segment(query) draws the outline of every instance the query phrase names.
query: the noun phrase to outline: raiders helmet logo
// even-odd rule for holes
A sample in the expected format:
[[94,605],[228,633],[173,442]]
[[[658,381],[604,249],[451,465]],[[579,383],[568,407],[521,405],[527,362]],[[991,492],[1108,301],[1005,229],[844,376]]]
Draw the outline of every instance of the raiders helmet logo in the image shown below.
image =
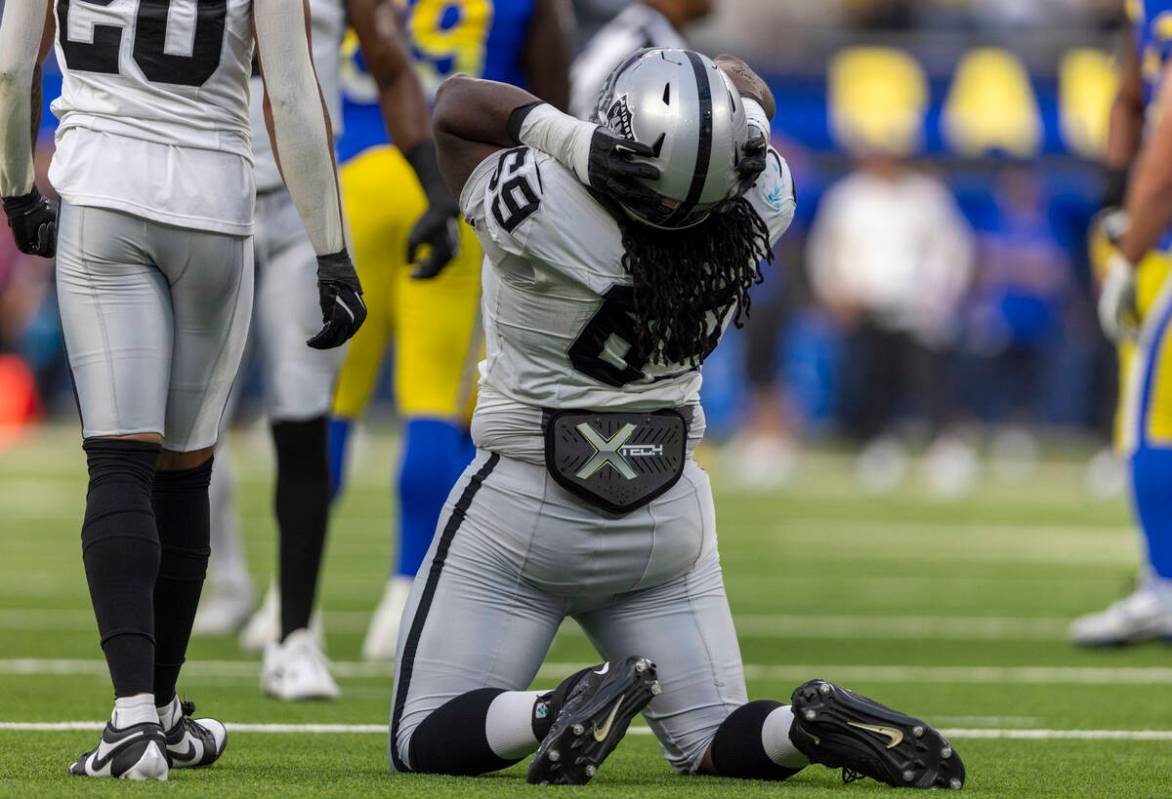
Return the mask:
[[606,113],[608,127],[626,139],[635,139],[633,128],[633,115],[625,94],[616,98]]

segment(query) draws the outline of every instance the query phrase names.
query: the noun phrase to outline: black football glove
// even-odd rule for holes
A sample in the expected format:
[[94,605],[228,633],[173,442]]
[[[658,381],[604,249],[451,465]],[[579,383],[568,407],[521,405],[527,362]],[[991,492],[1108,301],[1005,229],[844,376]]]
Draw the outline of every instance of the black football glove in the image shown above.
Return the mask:
[[42,196],[35,186],[29,194],[17,197],[6,197],[2,200],[4,210],[19,250],[27,254],[50,258],[55,255],[57,232],[57,206]]
[[[443,270],[459,253],[459,239],[458,208],[429,205],[428,209],[413,227],[408,241],[407,260],[415,265],[410,277],[415,279],[426,280],[438,276]],[[431,249],[422,260],[416,261],[422,246],[427,246]]]
[[343,344],[355,334],[366,319],[367,310],[362,298],[362,291],[360,283],[348,253],[343,250],[336,254],[318,257],[317,281],[323,320],[323,329],[307,342],[308,346],[322,350],[335,348]]
[[765,170],[767,165],[768,141],[764,133],[755,127],[750,127],[750,137],[741,151],[739,160],[736,167],[739,178],[739,189],[738,194],[743,194],[754,185],[759,177]]
[[656,157],[653,148],[645,144],[622,138],[605,128],[599,127],[595,131],[591,140],[588,164],[588,184],[607,197],[635,210],[656,208],[662,204],[662,198],[640,180],[657,180],[661,174],[658,168],[650,164],[633,160],[638,157],[649,158]]
[[1105,168],[1103,175],[1103,192],[1100,205],[1105,209],[1115,209],[1124,208],[1129,178],[1129,172],[1125,169]]
[[[409,237],[406,256],[409,263],[415,264],[411,278],[424,280],[436,277],[458,255],[460,236],[458,218],[460,213],[458,203],[451,195],[443,181],[438,164],[435,146],[431,140],[424,140],[404,155],[415,172],[427,197],[429,207],[414,226]],[[417,260],[420,249],[426,245],[430,250],[422,260]]]

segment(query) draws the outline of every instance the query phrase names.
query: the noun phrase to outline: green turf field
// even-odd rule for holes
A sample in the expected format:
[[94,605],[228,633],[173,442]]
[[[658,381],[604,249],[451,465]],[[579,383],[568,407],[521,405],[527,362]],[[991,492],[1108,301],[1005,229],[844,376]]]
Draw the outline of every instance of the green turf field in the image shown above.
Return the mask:
[[[796,684],[816,675],[839,681],[949,729],[955,747],[966,758],[970,792],[984,797],[1166,797],[1172,795],[1172,649],[1158,644],[1126,651],[1075,652],[1062,640],[1066,621],[1119,595],[1134,572],[1135,540],[1123,501],[1103,503],[1088,499],[1081,459],[1048,461],[1034,479],[1014,484],[989,480],[970,500],[948,504],[928,499],[914,484],[892,498],[866,499],[858,496],[848,459],[830,454],[807,455],[797,482],[776,496],[739,494],[721,486],[717,475],[720,536],[729,594],[739,625],[751,697],[785,699]],[[392,775],[385,765],[390,670],[371,668],[357,660],[367,614],[379,596],[389,549],[391,439],[383,435],[359,448],[354,479],[335,519],[322,589],[330,656],[335,660],[345,697],[335,704],[285,705],[260,697],[256,662],[242,655],[232,640],[196,640],[180,691],[229,725],[232,740],[223,761],[205,772],[176,771],[167,785],[125,785],[100,780],[68,780],[66,766],[81,751],[92,747],[97,733],[89,730],[15,730],[16,724],[99,722],[110,711],[110,693],[95,633],[77,544],[84,490],[84,461],[73,428],[52,428],[0,456],[0,796],[133,795],[296,796],[418,795],[427,797],[529,795],[555,789],[560,796],[868,796],[892,790],[869,782],[840,785],[838,774],[812,767],[784,785],[675,777],[659,756],[654,740],[636,727],[588,788],[538,789],[526,785],[522,768],[475,781]],[[269,479],[265,438],[247,432],[236,436],[239,494],[250,559],[260,586],[274,563]],[[539,679],[547,685],[594,657],[585,639],[568,627],[556,641]],[[339,725],[323,732],[280,732],[250,725]]]

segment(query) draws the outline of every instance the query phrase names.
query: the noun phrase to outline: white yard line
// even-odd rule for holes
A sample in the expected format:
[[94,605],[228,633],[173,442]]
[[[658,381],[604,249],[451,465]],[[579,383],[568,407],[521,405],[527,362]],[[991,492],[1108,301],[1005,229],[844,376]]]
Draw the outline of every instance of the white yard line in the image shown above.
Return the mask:
[[[786,614],[739,614],[734,618],[738,633],[743,636],[758,638],[846,638],[915,640],[920,639],[978,641],[1010,640],[1053,641],[1065,639],[1069,620],[1056,617],[890,616]],[[91,610],[3,609],[0,613],[0,630],[38,630],[66,632],[91,632],[95,626]],[[324,613],[324,627],[329,633],[364,633],[369,623],[370,615],[364,612],[337,611]],[[560,628],[563,634],[579,636],[583,633],[576,623],[568,621]]]
[[[969,640],[1064,640],[1069,623],[1067,619],[1051,617],[1020,618],[1008,617],[888,616],[828,615],[800,615],[736,614],[734,620],[738,634],[749,637],[768,638],[798,637],[807,638],[829,638]],[[563,625],[562,632],[581,632],[576,624]]]
[[[940,730],[947,738],[954,739],[1043,740],[1148,741],[1172,741],[1172,730],[1103,730],[1081,729],[994,729],[957,728]],[[368,734],[387,735],[387,724],[275,724],[226,722],[228,730],[235,733],[290,734]],[[103,728],[104,721],[67,721],[63,722],[0,722],[0,731],[47,732],[72,731],[96,731]],[[637,726],[629,730],[630,735],[651,735],[649,727]]]
[[[751,680],[798,682],[817,677],[856,683],[1010,684],[1056,685],[1172,685],[1172,667],[1119,667],[1013,666],[1009,667],[885,665],[772,665],[749,663],[744,666],[746,677]],[[33,676],[56,675],[106,676],[106,661],[95,659],[47,659],[17,658],[0,660],[0,676]],[[184,668],[184,674],[191,678],[255,680],[259,674],[259,662],[244,660],[189,661]],[[333,675],[342,678],[391,678],[391,664],[352,661],[337,661],[332,664]],[[543,680],[557,680],[592,663],[549,662],[542,665],[538,677]]]

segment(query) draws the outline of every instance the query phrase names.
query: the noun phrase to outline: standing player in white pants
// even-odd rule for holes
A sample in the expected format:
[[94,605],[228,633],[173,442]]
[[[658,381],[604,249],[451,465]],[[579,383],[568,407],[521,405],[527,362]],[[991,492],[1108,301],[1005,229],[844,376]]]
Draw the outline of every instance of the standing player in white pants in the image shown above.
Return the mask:
[[[768,700],[750,702],[719,564],[711,488],[689,452],[703,434],[699,368],[729,323],[743,319],[760,265],[792,220],[796,201],[788,167],[767,145],[774,102],[766,85],[739,60],[725,57],[718,64],[692,51],[645,50],[612,73],[592,123],[578,121],[510,86],[465,78],[450,79],[438,97],[435,125],[444,174],[485,247],[484,310],[488,348],[472,430],[480,452],[450,496],[434,544],[414,586],[399,641],[388,750],[394,770],[474,775],[505,767],[537,751],[528,772],[530,782],[586,783],[642,710],[670,763],[680,772],[781,780],[813,761],[910,788],[962,787],[965,768],[941,735],[926,724],[821,680],[795,690],[792,707]],[[527,690],[565,616],[576,618],[607,662],[570,676],[550,693]]]
[[[227,733],[217,720],[191,720],[192,705],[178,701],[176,689],[209,556],[208,487],[220,419],[244,346],[252,304],[252,226],[254,187],[248,114],[248,81],[256,36],[275,151],[317,254],[317,294],[325,326],[307,342],[316,349],[336,348],[355,333],[365,316],[360,287],[348,255],[329,130],[311,62],[302,0],[150,0],[105,5],[59,0],[55,19],[47,0],[7,3],[0,24],[0,196],[20,249],[48,256],[56,249],[59,305],[81,418],[90,476],[82,534],[83,560],[116,705],[97,748],[79,757],[68,770],[76,776],[166,779],[170,768],[210,765],[223,752]],[[34,186],[31,137],[40,109],[39,67],[55,34],[65,85],[53,111],[61,120],[50,178],[63,200],[59,219]]]
[[[324,551],[330,506],[330,470],[327,450],[328,418],[344,351],[315,351],[302,345],[317,314],[305,298],[314,278],[314,252],[283,183],[274,155],[262,134],[265,123],[259,82],[255,79],[252,112],[257,181],[256,288],[254,348],[262,366],[266,408],[276,455],[275,511],[279,538],[276,586],[240,636],[246,649],[264,651],[261,683],[263,692],[282,700],[331,699],[339,695],[317,634],[309,630]],[[430,134],[428,105],[391,0],[309,0],[314,61],[335,134],[341,133],[341,47],[347,24],[356,31],[364,59],[378,88],[383,121],[406,154],[429,200],[429,208],[414,222],[412,256],[422,243],[428,267],[445,265],[455,251],[458,208],[442,183]],[[243,607],[251,611],[251,591],[233,532],[228,472],[213,476],[213,541],[232,557],[213,559],[212,605],[201,610],[200,626],[207,632],[240,626]],[[222,592],[216,578],[221,569],[228,575]]]

